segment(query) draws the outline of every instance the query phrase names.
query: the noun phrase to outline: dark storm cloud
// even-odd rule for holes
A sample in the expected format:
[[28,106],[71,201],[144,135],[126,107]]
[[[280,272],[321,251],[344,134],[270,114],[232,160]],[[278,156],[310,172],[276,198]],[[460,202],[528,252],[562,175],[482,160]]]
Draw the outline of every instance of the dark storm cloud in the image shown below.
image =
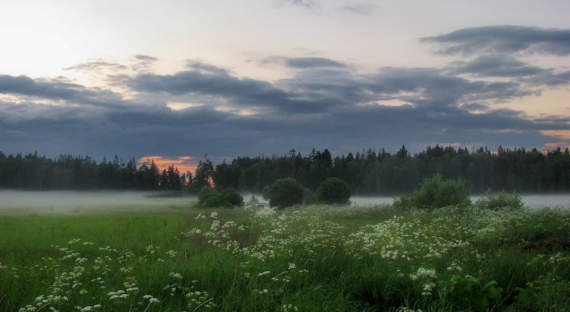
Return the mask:
[[549,29],[534,27],[505,25],[503,26],[491,26],[467,28],[454,31],[450,33],[431,37],[422,38],[422,41],[427,42],[436,43],[444,46],[439,53],[450,54],[457,54],[470,55],[482,53],[537,53],[564,56],[570,55],[570,30],[566,29]]
[[106,69],[115,71],[120,70],[125,70],[129,68],[126,65],[115,63],[103,61],[90,61],[92,62],[87,62],[64,68],[64,70],[85,71],[96,71]]
[[520,77],[536,75],[547,72],[548,70],[538,67],[530,65],[511,56],[503,55],[484,55],[468,62],[457,62],[450,66],[449,72],[452,74],[470,74],[481,77]]

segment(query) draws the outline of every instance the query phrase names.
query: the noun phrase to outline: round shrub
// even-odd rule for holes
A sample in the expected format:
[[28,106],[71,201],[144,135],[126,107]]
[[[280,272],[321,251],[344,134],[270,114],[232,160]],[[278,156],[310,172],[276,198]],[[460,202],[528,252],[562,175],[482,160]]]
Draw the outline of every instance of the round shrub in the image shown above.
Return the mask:
[[344,181],[338,178],[331,177],[324,180],[318,187],[316,192],[318,201],[322,203],[331,204],[344,204],[348,203],[351,193],[349,185]]
[[409,208],[413,207],[430,210],[432,209],[455,205],[466,205],[470,204],[469,192],[464,184],[461,180],[445,180],[438,174],[430,178],[424,180],[421,184],[419,189],[414,190],[412,194],[407,195],[403,195],[400,199],[395,202],[395,206],[405,208]]
[[206,186],[199,192],[198,197],[199,207],[209,208],[220,207],[232,208],[236,206],[243,206],[244,203],[243,198],[236,190],[232,188],[228,188],[220,192],[212,188]]
[[223,204],[218,193],[215,194],[206,198],[205,201],[201,202],[200,205],[201,207],[208,208],[212,208],[221,207]]
[[223,206],[228,207],[244,206],[244,201],[242,195],[239,194],[235,189],[231,188],[226,188],[221,192],[220,197]]
[[521,198],[520,194],[512,193],[500,192],[493,194],[488,194],[476,202],[476,205],[482,208],[487,209],[493,210],[508,209],[521,209],[524,205]]
[[216,190],[208,186],[204,186],[200,191],[198,194],[198,202],[200,207],[208,207],[208,208],[220,206],[219,194]]
[[303,194],[303,204],[305,205],[309,205],[313,204],[317,202],[317,198],[314,192],[312,191],[308,188],[304,187]]
[[302,185],[292,178],[285,178],[277,180],[270,186],[264,189],[263,195],[267,199],[269,199],[269,205],[277,207],[279,209],[283,209],[290,206],[301,204],[303,201],[303,195],[304,189]]

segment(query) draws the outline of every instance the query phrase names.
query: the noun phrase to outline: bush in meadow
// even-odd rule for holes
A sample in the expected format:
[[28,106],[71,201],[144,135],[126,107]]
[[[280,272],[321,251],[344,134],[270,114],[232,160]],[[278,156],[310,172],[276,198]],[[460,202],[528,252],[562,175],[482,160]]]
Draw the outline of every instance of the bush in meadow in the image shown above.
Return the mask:
[[470,205],[469,191],[461,180],[444,180],[438,173],[432,177],[424,180],[418,189],[414,190],[411,194],[404,195],[395,201],[394,206],[401,208],[410,208],[412,207],[429,210],[448,206],[459,205]]
[[240,194],[233,188],[225,188],[220,194],[220,198],[222,202],[223,206],[230,207],[243,206],[244,204],[244,200],[241,194]]
[[327,204],[344,204],[348,203],[350,198],[351,192],[349,185],[344,181],[338,178],[331,177],[324,180],[319,186],[316,191],[318,200],[319,202]]
[[228,188],[220,192],[210,187],[206,186],[201,189],[198,195],[198,202],[200,207],[207,208],[221,207],[232,208],[238,206],[243,206],[244,203],[243,198],[236,190],[232,188]]
[[198,194],[198,202],[200,207],[213,207],[220,206],[216,204],[218,204],[219,200],[218,192],[214,189],[208,186],[204,186],[200,191]]
[[500,193],[488,194],[476,202],[476,205],[482,208],[486,209],[495,210],[495,211],[506,208],[515,209],[521,209],[524,205],[520,195],[515,193],[499,192]]
[[269,199],[269,205],[277,207],[279,209],[283,209],[295,205],[301,204],[303,200],[304,187],[298,182],[292,178],[277,179],[273,184],[269,186],[264,189],[263,194],[264,198]]
[[305,205],[309,205],[317,203],[317,197],[315,193],[308,188],[304,187],[303,190],[303,204]]

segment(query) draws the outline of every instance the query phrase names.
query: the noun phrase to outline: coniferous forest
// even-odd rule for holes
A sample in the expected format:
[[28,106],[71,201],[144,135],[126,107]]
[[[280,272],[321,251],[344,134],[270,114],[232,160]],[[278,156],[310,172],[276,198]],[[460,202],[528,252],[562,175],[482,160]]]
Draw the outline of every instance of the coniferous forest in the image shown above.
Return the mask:
[[105,160],[97,162],[89,157],[76,157],[68,155],[63,155],[53,159],[40,156],[36,153],[25,155],[20,154],[7,156],[0,152],[0,188],[31,190],[170,190],[181,190],[185,184],[185,177],[179,173],[175,166],[161,172],[154,163],[149,165],[145,164],[139,166],[134,159],[124,162],[117,157],[110,161]]
[[77,157],[66,155],[51,159],[35,154],[21,155],[6,155],[0,152],[0,187],[8,189],[47,190],[91,190],[95,189],[116,190],[176,190],[187,189],[196,192],[211,181],[219,188],[232,187],[243,192],[259,192],[279,178],[292,177],[313,191],[326,177],[337,177],[348,182],[354,193],[363,195],[394,194],[411,191],[424,179],[438,173],[445,178],[460,178],[475,193],[500,190],[522,192],[570,192],[570,155],[568,150],[557,149],[546,152],[535,150],[499,148],[496,153],[484,148],[472,151],[462,148],[434,146],[416,154],[410,154],[404,146],[396,153],[372,150],[333,157],[327,149],[320,151],[314,150],[307,156],[293,150],[285,155],[246,157],[239,157],[215,166],[208,160],[201,161],[194,175],[180,172],[173,166],[161,172],[154,163],[140,165],[133,159],[125,163],[116,157],[111,161],[105,160],[98,162],[88,157]]

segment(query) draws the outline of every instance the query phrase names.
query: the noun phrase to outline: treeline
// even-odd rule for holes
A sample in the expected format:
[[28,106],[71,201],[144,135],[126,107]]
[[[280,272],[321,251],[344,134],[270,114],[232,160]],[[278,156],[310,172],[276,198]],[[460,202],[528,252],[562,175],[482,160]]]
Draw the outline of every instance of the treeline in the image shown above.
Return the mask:
[[173,166],[161,172],[154,163],[138,165],[134,159],[124,162],[116,157],[111,161],[97,162],[88,157],[62,156],[52,159],[35,154],[21,155],[5,155],[0,151],[0,188],[38,190],[81,190],[98,189],[121,190],[177,190],[186,189],[197,194],[204,186],[212,184],[221,189],[231,187],[244,192],[260,192],[279,178],[293,177],[306,187],[315,190],[322,181],[329,177],[337,177],[347,182],[351,187],[353,194],[396,194],[410,191],[419,185],[421,181],[438,173],[445,179],[461,178],[474,193],[496,190],[524,192],[570,192],[570,155],[568,150],[556,149],[545,153],[537,150],[499,148],[497,152],[482,148],[472,152],[464,148],[434,146],[412,156],[403,146],[397,153],[370,150],[354,154],[341,155],[333,157],[327,149],[323,151],[314,150],[305,156],[293,150],[285,155],[266,157],[239,157],[229,162],[215,166],[207,159],[200,163],[194,175],[181,173]]
[[288,155],[268,157],[240,157],[231,162],[218,165],[212,172],[212,179],[217,187],[232,187],[241,191],[260,192],[278,178],[291,177],[313,190],[327,177],[337,177],[349,183],[354,194],[396,194],[410,191],[419,185],[421,181],[438,173],[447,179],[461,178],[475,194],[489,190],[500,190],[522,192],[570,192],[570,157],[568,149],[542,152],[535,149],[527,150],[523,148],[511,149],[499,148],[497,152],[492,152],[484,147],[470,153],[466,148],[440,147],[442,146],[429,147],[424,151],[414,155],[410,154],[404,146],[394,155],[385,151],[368,150],[364,152],[333,157],[328,150],[312,152],[304,156],[292,150]]
[[68,155],[63,155],[53,159],[40,156],[36,153],[24,155],[6,155],[0,152],[0,188],[34,190],[91,190],[95,189],[114,190],[180,190],[185,186],[186,176],[179,173],[175,166],[161,172],[154,163],[138,166],[134,159],[124,163],[117,157],[110,161],[97,162],[88,157],[76,157]]

